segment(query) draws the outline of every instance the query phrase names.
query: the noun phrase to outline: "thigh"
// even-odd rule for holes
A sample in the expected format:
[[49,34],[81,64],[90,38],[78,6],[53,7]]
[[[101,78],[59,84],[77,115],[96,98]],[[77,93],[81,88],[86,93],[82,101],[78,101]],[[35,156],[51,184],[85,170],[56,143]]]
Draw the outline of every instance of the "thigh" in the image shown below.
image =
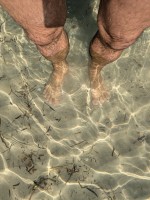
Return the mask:
[[144,29],[150,26],[150,1],[148,0],[101,0],[100,5],[98,16],[98,24],[100,33],[105,41],[106,40],[109,44],[109,40],[121,42],[126,40],[127,46],[131,43],[132,44],[135,39],[141,34]]
[[11,16],[24,28],[27,29],[32,26],[33,28],[36,27],[44,28],[45,27],[59,27],[64,25],[66,17],[66,1],[64,0],[0,0],[0,6],[1,4]]

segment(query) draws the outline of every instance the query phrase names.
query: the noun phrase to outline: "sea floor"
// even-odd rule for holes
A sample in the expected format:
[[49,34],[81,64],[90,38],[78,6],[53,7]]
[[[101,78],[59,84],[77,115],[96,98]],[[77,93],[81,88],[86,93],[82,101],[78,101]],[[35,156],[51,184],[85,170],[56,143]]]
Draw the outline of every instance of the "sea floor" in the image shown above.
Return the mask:
[[150,81],[150,29],[147,29],[141,36],[134,45],[124,51],[121,57],[115,62],[107,66],[103,70],[103,76],[106,85],[110,93],[110,99],[101,106],[92,107],[90,103],[90,96],[88,72],[88,64],[89,60],[88,49],[90,41],[97,29],[96,22],[96,16],[98,4],[97,0],[80,0],[74,1],[68,0],[68,18],[65,27],[68,33],[70,42],[70,51],[68,58],[70,69],[63,86],[63,95],[61,104],[57,106],[50,105],[45,102],[43,95],[43,88],[48,79],[52,69],[50,62],[40,55],[33,43],[27,39],[23,30],[1,7],[0,10],[0,200],[119,200],[150,200]]

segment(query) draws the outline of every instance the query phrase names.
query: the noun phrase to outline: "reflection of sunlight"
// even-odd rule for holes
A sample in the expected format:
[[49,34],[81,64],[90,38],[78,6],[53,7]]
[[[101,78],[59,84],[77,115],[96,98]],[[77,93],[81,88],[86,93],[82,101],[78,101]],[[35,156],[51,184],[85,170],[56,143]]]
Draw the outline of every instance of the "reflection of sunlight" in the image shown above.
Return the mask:
[[67,58],[69,65],[69,72],[66,77],[63,87],[62,103],[57,106],[50,105],[43,99],[43,88],[52,70],[52,65],[45,58],[41,56],[32,42],[27,40],[23,31],[0,7],[0,23],[5,22],[1,25],[0,40],[0,173],[1,177],[0,184],[0,194],[4,194],[4,199],[47,199],[64,200],[77,199],[113,199],[113,194],[118,200],[127,199],[148,199],[150,195],[149,189],[150,187],[149,146],[150,114],[149,103],[150,95],[149,91],[150,85],[149,79],[150,29],[147,29],[135,44],[124,51],[121,57],[115,62],[110,64],[104,69],[102,74],[110,91],[110,99],[101,106],[92,107],[90,103],[91,98],[88,71],[89,56],[88,51],[89,43],[97,29],[96,20],[96,15],[98,7],[98,0],[80,0],[74,1],[68,0],[68,17],[65,27],[68,33],[70,42],[70,51]]

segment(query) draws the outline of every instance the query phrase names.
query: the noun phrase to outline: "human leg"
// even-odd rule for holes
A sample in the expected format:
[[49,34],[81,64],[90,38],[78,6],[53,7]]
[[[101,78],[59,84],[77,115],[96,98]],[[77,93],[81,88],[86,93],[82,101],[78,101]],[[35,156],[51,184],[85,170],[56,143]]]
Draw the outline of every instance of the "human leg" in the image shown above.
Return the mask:
[[[59,99],[61,87],[64,77],[67,71],[68,67],[66,60],[67,55],[69,50],[69,45],[68,38],[63,26],[65,22],[66,14],[66,4],[65,0],[60,0],[56,1],[52,0],[28,0],[24,1],[16,0],[11,1],[7,0],[0,0],[0,4],[15,20],[18,23],[23,27],[28,36],[36,45],[41,54],[46,58],[52,62],[54,70],[51,77],[51,81],[49,81],[45,89],[44,93],[47,100],[48,101],[53,103],[57,103]],[[59,16],[61,15],[61,20],[56,20],[56,16]],[[43,2],[47,3],[47,8]],[[62,9],[57,10],[57,6]],[[49,11],[51,14],[49,17]],[[58,15],[57,14],[58,10],[59,11]]]
[[89,72],[91,84],[91,89],[92,99],[94,104],[98,104],[99,102],[103,102],[107,97],[107,93],[104,88],[100,72],[104,66],[118,59],[124,49],[128,47],[133,44],[143,31],[146,28],[150,26],[150,4],[148,0],[141,1],[137,1],[133,0],[132,2],[129,0],[124,1],[122,0],[101,0],[100,5],[98,16],[98,26],[99,30],[92,41],[90,47],[91,63],[89,68]]

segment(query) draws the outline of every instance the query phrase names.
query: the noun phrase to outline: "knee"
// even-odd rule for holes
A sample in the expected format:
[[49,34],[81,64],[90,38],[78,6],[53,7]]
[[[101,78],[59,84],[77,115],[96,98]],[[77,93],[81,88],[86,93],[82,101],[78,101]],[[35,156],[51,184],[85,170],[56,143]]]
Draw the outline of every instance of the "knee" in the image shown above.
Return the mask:
[[[27,32],[28,37],[36,44],[37,48],[40,52],[45,58],[49,58],[53,57],[60,52],[63,51],[66,57],[69,47],[69,43],[67,35],[62,26],[58,28],[44,28],[40,29],[40,28],[29,30]],[[63,56],[62,54],[61,56]]]
[[112,49],[117,51],[126,49],[127,48],[134,43],[141,34],[143,31],[142,29],[138,29],[133,31],[124,32],[123,30],[113,31],[110,27],[109,31],[106,31],[106,30],[102,24],[100,24],[99,27],[99,36],[102,43],[106,46]]
[[63,30],[63,28],[62,27],[54,28],[45,28],[35,27],[37,28],[33,28],[30,30],[26,30],[27,35],[29,39],[35,43],[36,45],[40,46],[44,46],[49,44],[53,41],[59,40],[59,36],[60,37]]
[[111,34],[110,32],[110,39],[107,41],[106,42],[109,47],[115,50],[123,50],[127,48],[136,42],[137,38],[139,37],[141,33],[135,32],[136,33],[123,34],[123,33],[118,36],[117,34]]

